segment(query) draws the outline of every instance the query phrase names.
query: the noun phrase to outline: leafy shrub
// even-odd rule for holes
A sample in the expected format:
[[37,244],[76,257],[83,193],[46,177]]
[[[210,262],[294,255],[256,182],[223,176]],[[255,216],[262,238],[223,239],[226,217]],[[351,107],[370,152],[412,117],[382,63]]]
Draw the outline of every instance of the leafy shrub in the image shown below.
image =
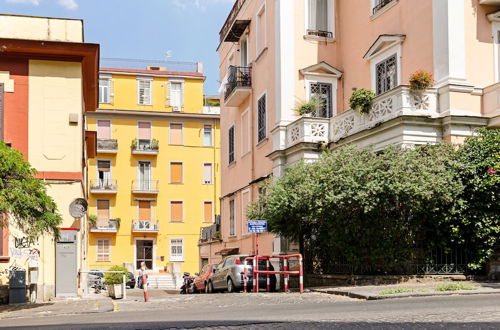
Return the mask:
[[88,220],[89,218],[89,222],[91,225],[95,225],[97,221],[97,216],[95,215],[89,215]]
[[353,92],[349,100],[350,106],[352,109],[365,114],[369,113],[371,109],[373,102],[374,97],[375,98],[376,94],[372,90],[364,89],[363,88]]
[[319,96],[318,95],[315,95],[311,96],[309,101],[301,103],[295,110],[300,116],[308,114],[310,115],[314,114],[325,105],[325,100]]
[[[119,284],[123,283],[123,273],[105,273],[104,278],[106,286],[107,285]],[[113,266],[108,270],[111,271],[121,271],[125,273],[125,277],[127,281],[128,275],[128,271],[125,267],[119,266]]]
[[390,295],[395,294],[408,293],[413,292],[413,290],[408,288],[394,288],[396,289],[391,289],[379,291],[378,294],[381,295]]
[[421,70],[417,71],[409,77],[410,88],[413,90],[424,90],[433,86],[434,85],[434,81],[432,73],[428,73]]
[[434,289],[437,291],[451,291],[470,290],[477,290],[477,287],[472,286],[461,283],[446,283],[448,284],[443,284],[439,285]]

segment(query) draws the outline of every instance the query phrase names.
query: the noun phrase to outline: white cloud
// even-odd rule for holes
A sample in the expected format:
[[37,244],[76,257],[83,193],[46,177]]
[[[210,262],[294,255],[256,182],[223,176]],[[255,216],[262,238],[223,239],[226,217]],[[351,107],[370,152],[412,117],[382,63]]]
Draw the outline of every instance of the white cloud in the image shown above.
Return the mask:
[[179,7],[179,8],[186,9],[188,6],[196,8],[203,11],[207,10],[208,7],[212,5],[222,4],[226,3],[227,4],[234,3],[234,0],[170,0],[171,3]]
[[[57,0],[57,3],[61,6],[69,10],[74,10],[78,8],[78,3],[74,0]],[[4,0],[8,3],[19,4],[26,4],[38,6],[43,0]],[[49,1],[55,1],[53,0],[46,0]]]

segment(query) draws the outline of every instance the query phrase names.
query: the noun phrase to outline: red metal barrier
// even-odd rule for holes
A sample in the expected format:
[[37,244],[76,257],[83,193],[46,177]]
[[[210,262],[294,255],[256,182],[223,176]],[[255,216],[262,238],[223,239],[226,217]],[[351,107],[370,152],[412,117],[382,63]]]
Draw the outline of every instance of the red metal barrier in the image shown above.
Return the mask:
[[[289,275],[299,275],[299,285],[300,293],[303,293],[303,260],[301,254],[295,254],[293,255],[281,255],[261,256],[257,255],[253,257],[246,257],[244,260],[244,292],[247,292],[248,275],[247,272],[247,261],[253,261],[252,269],[253,269],[252,283],[254,292],[259,292],[259,282],[258,280],[259,274],[266,274],[267,293],[270,291],[270,275],[282,274],[284,277],[284,291],[289,293]],[[269,271],[269,265],[270,259],[284,259],[284,271]],[[299,271],[288,271],[288,260],[291,258],[299,258]],[[258,265],[260,260],[266,260],[266,270],[259,270]]]

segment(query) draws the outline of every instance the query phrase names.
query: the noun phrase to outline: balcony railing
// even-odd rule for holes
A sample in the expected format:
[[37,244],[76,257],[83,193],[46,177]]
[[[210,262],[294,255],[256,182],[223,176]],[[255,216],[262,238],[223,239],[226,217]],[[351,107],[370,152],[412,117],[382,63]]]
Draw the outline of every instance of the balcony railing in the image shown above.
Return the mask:
[[413,92],[406,86],[399,86],[381,95],[374,99],[373,106],[368,114],[361,114],[351,109],[344,112],[332,118],[331,123],[331,139],[334,142],[364,130],[370,129],[395,118],[402,116],[420,116],[434,118],[439,116],[437,104],[437,90],[431,89],[421,92]]
[[219,115],[220,113],[220,106],[204,106],[203,109],[203,114],[214,114]]
[[117,181],[115,180],[101,179],[97,180],[91,180],[90,183],[90,191],[93,193],[116,193],[117,191]]
[[251,67],[230,66],[229,69],[228,80],[226,84],[225,95],[225,100],[227,100],[235,90],[240,87],[251,87]]
[[133,155],[134,154],[154,154],[152,155],[158,154],[159,148],[159,144],[158,140],[154,139],[150,140],[140,139],[134,139],[132,142],[131,147]]
[[312,36],[322,37],[327,38],[333,38],[333,33],[329,31],[315,30],[307,30],[307,35]]
[[110,219],[105,225],[99,224],[95,224],[91,225],[90,231],[93,232],[103,232],[116,233],[118,229],[119,225],[119,221],[112,219]]
[[205,242],[212,240],[220,240],[220,234],[219,229],[217,224],[213,224],[213,225],[201,228],[200,237],[200,243]]
[[152,232],[154,233],[159,231],[159,226],[158,221],[148,220],[134,220],[132,224],[132,232]]
[[[222,28],[219,33],[220,37],[220,43],[227,41],[234,41],[235,37],[236,39],[237,42],[239,38],[237,31],[232,31],[235,33],[228,33],[233,29],[236,22],[236,19],[241,8],[246,1],[247,0],[236,0]],[[242,28],[238,26],[238,32]],[[249,24],[246,22],[245,28]],[[250,21],[243,21],[248,22]]]
[[304,142],[309,143],[315,143],[328,142],[329,136],[329,125],[330,119],[326,118],[301,117],[287,126],[287,148],[292,146],[298,143]]
[[159,190],[159,181],[157,180],[138,180],[136,181],[132,181],[132,189],[133,193],[153,194],[157,194]]
[[116,153],[118,149],[118,143],[116,139],[98,139],[97,142],[97,151],[100,153]]
[[373,14],[377,14],[376,13],[387,5],[394,1],[399,1],[397,0],[377,0],[373,9]]

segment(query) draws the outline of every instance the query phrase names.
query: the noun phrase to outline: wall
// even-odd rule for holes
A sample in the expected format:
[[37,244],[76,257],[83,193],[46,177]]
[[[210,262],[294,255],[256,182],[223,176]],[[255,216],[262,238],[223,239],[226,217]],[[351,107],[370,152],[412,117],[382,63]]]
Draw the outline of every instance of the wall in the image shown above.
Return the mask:
[[37,40],[73,42],[83,42],[83,21],[79,20],[26,16],[19,16],[0,14],[0,38],[26,39]]

